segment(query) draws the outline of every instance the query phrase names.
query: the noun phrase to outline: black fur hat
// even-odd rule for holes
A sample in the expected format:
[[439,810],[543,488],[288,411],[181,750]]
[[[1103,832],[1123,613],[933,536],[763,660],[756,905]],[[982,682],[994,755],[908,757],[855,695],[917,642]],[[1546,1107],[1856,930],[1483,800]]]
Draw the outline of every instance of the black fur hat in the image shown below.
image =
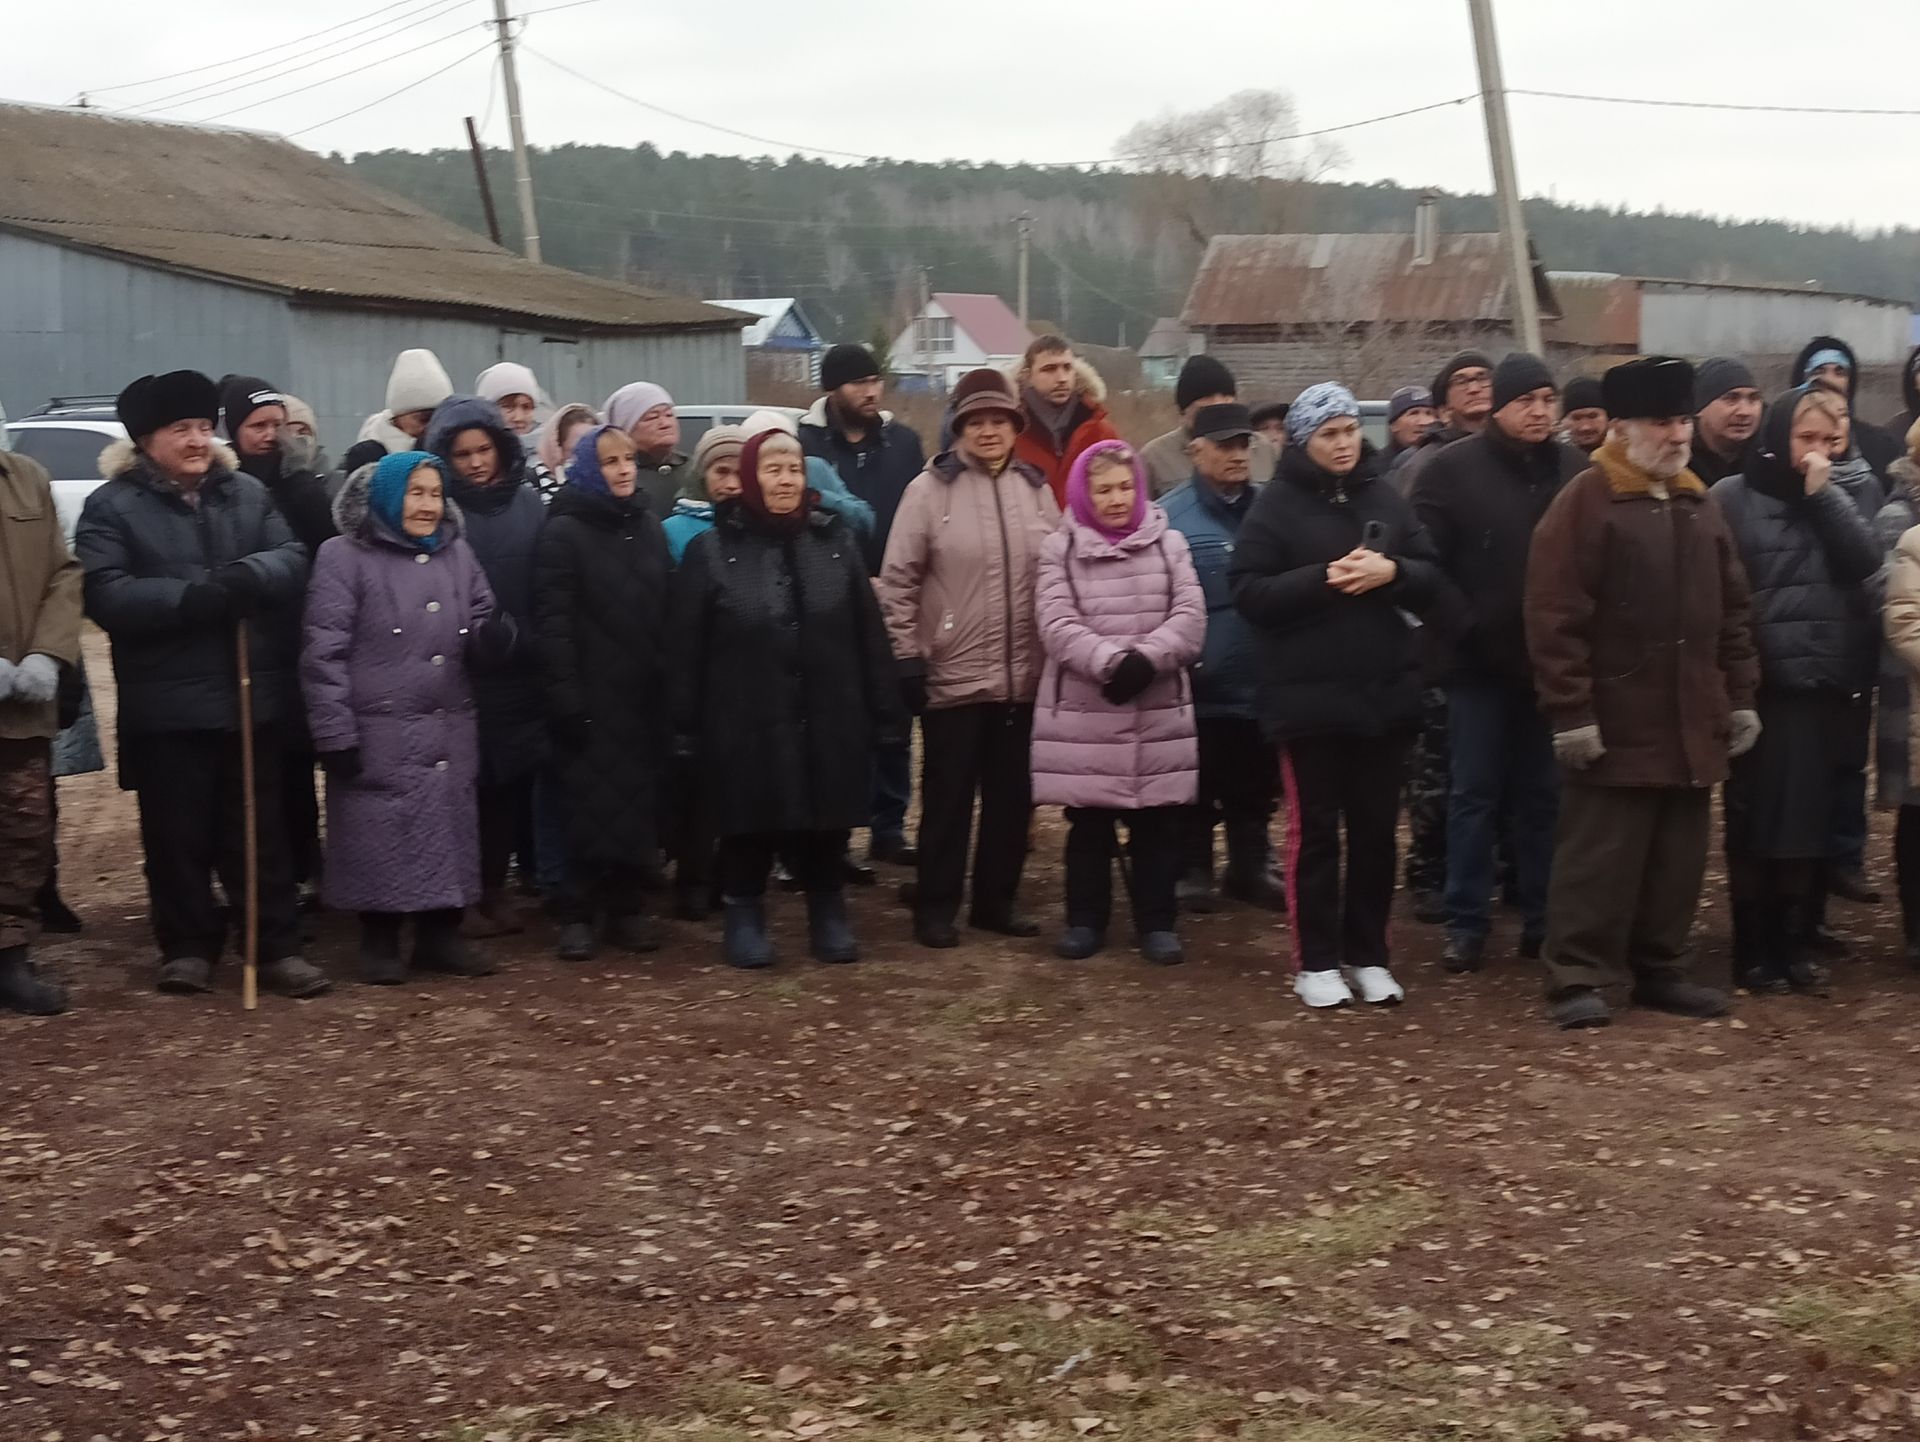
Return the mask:
[[181,370],[159,375],[145,375],[130,383],[119,395],[116,402],[117,416],[135,442],[165,427],[184,419],[204,418],[211,424],[217,424],[220,416],[220,397],[215,381],[196,371]]

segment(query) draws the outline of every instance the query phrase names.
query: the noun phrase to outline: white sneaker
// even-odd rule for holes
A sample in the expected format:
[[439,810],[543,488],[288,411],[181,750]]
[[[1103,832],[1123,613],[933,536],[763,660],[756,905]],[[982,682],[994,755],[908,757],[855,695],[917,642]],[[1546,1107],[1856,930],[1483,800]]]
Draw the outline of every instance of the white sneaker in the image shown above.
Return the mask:
[[1346,980],[1338,969],[1301,971],[1295,978],[1295,990],[1300,999],[1311,1008],[1321,1009],[1338,1007],[1352,1003],[1353,995]]
[[1404,1000],[1405,991],[1386,967],[1362,967],[1351,970],[1351,981],[1363,1000],[1370,1004],[1393,1004]]

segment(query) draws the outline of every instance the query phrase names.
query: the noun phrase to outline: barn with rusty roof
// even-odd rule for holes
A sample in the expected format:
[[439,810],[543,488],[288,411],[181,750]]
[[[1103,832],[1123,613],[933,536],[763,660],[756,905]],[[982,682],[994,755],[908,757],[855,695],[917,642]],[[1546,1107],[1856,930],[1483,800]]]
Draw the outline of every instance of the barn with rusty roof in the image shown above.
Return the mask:
[[241,130],[130,119],[83,110],[0,104],[0,404],[15,416],[54,395],[111,394],[140,373],[181,367],[264,376],[310,402],[336,455],[367,414],[380,409],[390,360],[403,348],[435,350],[459,388],[502,358],[530,365],[555,400],[597,402],[627,380],[653,379],[687,402],[731,403],[745,398],[740,329],[752,318],[703,303],[527,261],[436,215],[352,178],[340,164],[274,136]]
[[[1440,234],[1434,204],[1422,202],[1412,233],[1223,235],[1211,238],[1179,318],[1186,329],[1202,335],[1205,349],[1233,369],[1245,397],[1289,399],[1309,383],[1339,378],[1364,398],[1383,398],[1399,385],[1425,382],[1448,355],[1470,346],[1501,354],[1514,348],[1509,273],[1501,238],[1496,234]],[[1546,273],[1536,262],[1532,278],[1544,317],[1557,317],[1559,306]]]

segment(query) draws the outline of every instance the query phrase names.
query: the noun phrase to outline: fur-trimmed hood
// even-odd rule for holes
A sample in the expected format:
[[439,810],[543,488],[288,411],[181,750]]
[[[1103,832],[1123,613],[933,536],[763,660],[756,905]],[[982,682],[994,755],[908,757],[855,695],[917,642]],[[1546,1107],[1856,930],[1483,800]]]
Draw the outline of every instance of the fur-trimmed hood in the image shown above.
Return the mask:
[[[797,424],[824,430],[832,430],[832,425],[828,412],[828,396],[823,394],[814,403],[798,420]],[[893,413],[883,409],[878,415],[878,424],[883,427],[893,422],[895,418]]]
[[[111,442],[100,454],[98,461],[99,474],[103,479],[111,480],[131,472],[144,458],[133,439],[127,438]],[[227,443],[215,439],[212,446],[215,466],[231,473],[239,470],[239,458]]]
[[[372,528],[370,504],[370,482],[377,467],[375,463],[362,466],[349,475],[332,502],[331,512],[335,526],[341,535],[363,543],[378,542],[397,545]],[[465,517],[450,495],[444,498],[445,514],[442,525],[443,531],[442,547],[465,534]]]

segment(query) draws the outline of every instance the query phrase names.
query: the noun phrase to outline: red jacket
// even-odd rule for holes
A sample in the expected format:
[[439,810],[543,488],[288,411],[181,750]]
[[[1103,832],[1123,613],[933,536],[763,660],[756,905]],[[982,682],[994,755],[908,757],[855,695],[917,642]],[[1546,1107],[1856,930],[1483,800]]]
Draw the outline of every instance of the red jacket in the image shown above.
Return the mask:
[[1069,434],[1063,451],[1055,453],[1051,435],[1045,426],[1030,415],[1016,441],[1014,455],[1041,472],[1063,512],[1066,507],[1065,491],[1068,474],[1074,461],[1085,451],[1101,441],[1123,439],[1111,423],[1103,403],[1106,393],[1104,382],[1084,359],[1076,361],[1076,370],[1081,382],[1080,401],[1084,414]]

